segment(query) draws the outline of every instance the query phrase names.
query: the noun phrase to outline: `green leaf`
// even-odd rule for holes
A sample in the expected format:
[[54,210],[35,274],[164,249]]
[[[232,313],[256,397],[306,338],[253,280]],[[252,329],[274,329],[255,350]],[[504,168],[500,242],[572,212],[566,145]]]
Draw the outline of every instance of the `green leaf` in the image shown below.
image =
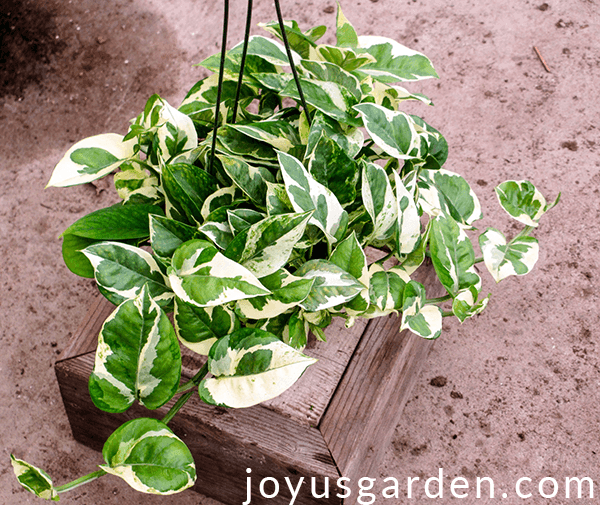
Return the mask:
[[369,239],[378,240],[384,240],[392,236],[397,227],[398,215],[398,205],[386,171],[381,167],[371,162],[361,160],[362,170],[362,199],[365,207],[373,223],[373,231]]
[[204,201],[217,190],[217,182],[214,177],[209,174],[205,171],[195,166],[182,163],[165,165],[162,171],[162,184],[170,202],[181,215],[186,217],[190,223],[203,223],[202,210]]
[[337,265],[330,261],[324,260],[314,259],[306,262],[295,272],[295,275],[307,279],[316,279],[313,287],[308,296],[300,305],[304,309],[310,312],[314,312],[339,305],[347,302],[357,296],[365,287],[361,282]]
[[276,184],[267,182],[266,207],[269,215],[276,215],[288,213],[293,211],[293,208],[284,184]]
[[399,159],[407,160],[420,157],[420,152],[422,137],[418,128],[411,116],[403,112],[392,111],[382,106],[371,103],[363,103],[353,107],[362,114],[365,127],[374,142],[390,156]]
[[276,272],[287,263],[294,247],[303,235],[307,224],[311,218],[313,211],[299,213],[270,216],[251,226],[236,236],[226,250],[225,255],[242,265],[259,278],[264,277]]
[[166,284],[165,278],[158,264],[151,254],[142,249],[125,244],[114,242],[102,242],[88,246],[82,251],[91,263],[94,269],[94,273],[100,292],[115,305],[119,305],[124,301],[138,296],[144,285],[148,285],[150,296],[162,306],[168,306],[172,300],[173,294]]
[[462,176],[443,169],[438,170],[420,170],[418,185],[419,191],[419,203],[423,210],[431,216],[442,214],[451,216],[460,225],[468,229],[472,229],[472,223],[482,218],[482,211],[478,198],[468,183]]
[[308,60],[302,60],[302,67],[306,69],[309,73],[311,78],[324,83],[330,82],[334,82],[340,85],[351,93],[354,98],[358,101],[362,99],[362,94],[360,84],[357,78],[337,65],[329,62],[324,62]]
[[26,489],[42,499],[54,501],[59,501],[59,496],[53,485],[50,477],[45,471],[34,466],[22,460],[15,458],[11,453],[10,457],[14,473],[19,483]]
[[91,398],[97,407],[108,412],[125,412],[136,400],[149,409],[155,409],[163,405],[172,398],[178,388],[181,372],[181,355],[175,332],[166,314],[151,297],[145,285],[138,296],[122,303],[109,317],[103,325],[99,337],[96,353],[94,369],[89,381],[89,387]]
[[266,295],[270,293],[250,271],[238,263],[229,259],[219,252],[211,243],[201,240],[192,240],[181,245],[173,255],[172,264],[169,270],[169,279],[173,290],[177,296],[186,302],[199,307],[207,307],[225,304],[229,302],[252,297]]
[[281,171],[289,198],[296,212],[314,211],[309,223],[314,224],[324,232],[329,242],[334,243],[342,237],[346,230],[348,221],[348,216],[333,193],[326,187],[319,183],[307,172],[302,163],[292,156],[279,152],[278,154]]
[[227,210],[228,221],[233,234],[236,235],[244,230],[266,218],[265,214],[255,210],[243,208],[237,208],[239,209]]
[[178,221],[159,215],[150,215],[149,225],[150,227],[150,239],[153,251],[156,255],[162,258],[170,258],[178,247],[183,243],[187,241],[198,237],[198,229]]
[[299,138],[297,129],[288,121],[276,121],[269,120],[241,125],[230,125],[230,127],[255,140],[267,143],[276,149],[287,153],[296,147],[301,143]]
[[440,215],[432,219],[430,234],[430,246],[431,258],[437,275],[441,283],[454,298],[459,291],[473,285],[478,285],[481,281],[480,277],[474,272],[473,267],[475,258],[472,244],[465,232],[452,217]]
[[548,204],[543,196],[531,182],[527,181],[505,181],[496,188],[496,193],[501,206],[509,215],[518,221],[528,226],[534,227],[538,227],[538,222],[542,215],[553,207],[559,202],[560,194],[553,203]]
[[354,28],[344,15],[338,1],[338,5],[336,21],[336,32],[337,46],[342,47],[347,47],[356,48],[359,44],[358,36]]
[[314,279],[305,279],[290,274],[285,269],[280,269],[270,275],[260,279],[261,283],[272,292],[270,295],[243,300],[238,301],[237,306],[245,318],[258,320],[274,318],[297,306],[306,299],[313,286]]
[[426,298],[425,289],[422,284],[415,281],[411,281],[404,287],[402,310],[402,317],[401,330],[408,329],[412,332],[426,339],[435,339],[440,336],[442,328],[442,311],[437,305],[427,305],[424,303]]
[[210,350],[208,360],[209,370],[214,377],[203,380],[199,387],[199,393],[202,400],[210,404],[236,408],[245,408],[273,398],[287,390],[302,374],[309,365],[313,364],[316,360],[304,355],[286,344],[270,333],[254,328],[244,328],[218,341]]
[[341,124],[336,120],[318,111],[314,116],[311,124],[306,151],[306,158],[312,153],[322,136],[333,139],[350,158],[354,158],[359,153],[363,146],[364,142],[364,136],[361,130],[357,128],[343,128]]
[[133,156],[136,143],[136,139],[129,140],[124,143],[122,135],[111,133],[90,137],[80,141],[70,148],[56,166],[47,187],[64,187],[91,182],[107,175],[114,170],[122,163]]
[[356,70],[367,64],[376,62],[375,58],[368,54],[357,54],[356,50],[334,46],[320,45],[317,48],[317,52],[321,58],[338,66],[348,72]]
[[493,228],[489,228],[479,236],[479,242],[486,266],[496,282],[499,282],[505,278],[512,275],[524,275],[530,272],[533,268],[538,259],[539,251],[538,241],[534,237],[526,236],[517,236],[507,244],[505,237],[501,232]]
[[331,138],[322,133],[321,137],[310,155],[308,159],[308,170],[315,180],[332,191],[342,206],[355,202],[357,192],[356,188],[359,177],[359,168],[357,163]]
[[70,234],[63,233],[62,253],[64,262],[71,272],[82,277],[89,278],[94,278],[94,269],[91,263],[82,252],[82,250],[98,241],[93,239],[89,239]]
[[176,297],[175,302],[174,318],[175,330],[181,342],[194,352],[204,355],[208,355],[209,350],[216,340],[225,336],[239,329],[241,324],[234,312],[226,306],[200,307],[187,303]]
[[401,269],[391,269],[387,272],[379,263],[373,263],[369,268],[369,308],[361,316],[370,318],[388,315],[402,309],[403,305],[403,295],[406,284],[410,282],[410,278]]
[[102,452],[106,465],[99,465],[102,469],[125,480],[135,490],[146,493],[164,495],[180,492],[192,486],[196,478],[196,471],[193,457],[186,445],[163,423],[155,419],[139,418],[123,424],[106,441]]
[[308,341],[309,327],[309,323],[302,317],[301,317],[299,312],[295,312],[290,316],[288,323],[283,330],[282,337],[283,342],[301,352],[306,346]]
[[149,214],[163,215],[163,211],[159,206],[144,204],[132,204],[124,205],[119,203],[90,213],[75,222],[64,231],[62,235],[74,235],[85,238],[97,240],[117,240],[140,239],[149,237]]
[[391,39],[377,36],[360,36],[359,43],[361,49],[375,58],[376,62],[362,66],[360,71],[368,74],[384,82],[407,81],[413,81],[439,77],[438,76],[430,60],[424,55],[406,47]]
[[452,310],[455,316],[463,323],[467,318],[472,317],[482,312],[486,307],[489,301],[491,295],[490,294],[485,298],[478,301],[479,289],[475,286],[472,286],[460,291],[454,299],[452,306]]

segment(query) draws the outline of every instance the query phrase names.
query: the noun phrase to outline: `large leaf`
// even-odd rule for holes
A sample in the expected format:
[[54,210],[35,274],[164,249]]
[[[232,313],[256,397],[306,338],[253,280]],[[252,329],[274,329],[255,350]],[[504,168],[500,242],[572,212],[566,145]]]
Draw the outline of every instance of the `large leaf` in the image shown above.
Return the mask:
[[204,355],[208,355],[209,350],[216,340],[227,335],[240,328],[239,320],[233,311],[226,306],[200,307],[187,303],[178,298],[175,299],[174,321],[176,333],[183,344],[194,352]]
[[313,215],[313,211],[292,214],[283,214],[270,216],[249,227],[235,237],[225,252],[226,257],[234,260],[242,265],[259,278],[273,274],[287,263],[294,247],[303,235],[307,224]]
[[512,217],[518,221],[528,226],[537,227],[538,222],[542,215],[553,207],[559,202],[560,194],[553,203],[548,204],[543,196],[531,182],[527,181],[505,181],[496,188],[496,193],[499,201],[504,210]]
[[398,205],[386,171],[380,166],[368,161],[361,160],[362,164],[362,199],[365,207],[373,223],[373,231],[370,238],[377,240],[383,240],[388,238],[393,234],[397,227],[398,213]]
[[345,303],[357,296],[360,292],[364,290],[365,286],[354,277],[334,263],[326,260],[313,259],[306,262],[295,272],[295,276],[316,280],[308,296],[299,306],[310,312],[315,312]]
[[419,203],[424,211],[431,216],[442,214],[450,216],[461,225],[467,228],[471,228],[474,221],[482,218],[482,211],[478,198],[464,178],[456,173],[441,169],[439,170],[422,170],[419,175],[418,187],[419,191]]
[[360,70],[384,82],[407,81],[413,81],[438,77],[430,60],[424,55],[406,47],[391,39],[378,36],[359,36],[359,44],[363,51],[374,57],[376,62],[362,66]]
[[341,205],[347,205],[355,201],[357,192],[356,188],[359,177],[359,168],[357,163],[331,138],[322,133],[318,142],[308,158],[308,170],[315,180],[333,192]]
[[238,301],[238,307],[245,318],[258,320],[274,318],[297,306],[306,299],[312,288],[315,279],[305,279],[292,275],[284,269],[281,269],[268,276],[260,279],[261,283],[272,292],[270,295],[243,300]]
[[47,187],[64,187],[91,182],[108,174],[134,155],[134,148],[137,142],[135,138],[124,142],[121,134],[107,133],[87,138],[78,142],[70,148],[56,166]]
[[63,234],[62,253],[65,264],[71,272],[82,277],[89,278],[94,278],[94,269],[91,263],[82,252],[83,249],[99,241],[90,239],[88,239],[70,234]]
[[252,297],[266,295],[270,293],[250,271],[238,263],[229,259],[222,254],[209,242],[201,240],[192,240],[181,245],[173,255],[171,267],[168,269],[171,286],[176,295],[184,301],[199,307],[207,307],[225,304],[229,302]]
[[274,121],[270,120],[241,125],[230,125],[230,127],[257,141],[264,142],[272,146],[276,149],[287,153],[300,144],[297,129],[295,129],[289,121]]
[[102,452],[106,464],[99,466],[104,470],[123,479],[135,490],[146,493],[164,495],[180,492],[192,486],[196,478],[196,471],[193,457],[186,445],[163,423],[155,419],[139,418],[123,424],[107,439]]
[[382,106],[372,103],[363,103],[353,107],[362,114],[365,127],[374,142],[389,155],[395,158],[406,160],[420,157],[420,151],[422,139],[420,129],[410,115],[397,111],[392,111]]
[[132,204],[124,205],[119,203],[90,213],[75,222],[64,231],[63,235],[71,234],[90,239],[101,240],[117,240],[140,239],[149,237],[149,214],[163,215],[163,211],[159,206],[144,204]]
[[473,267],[475,258],[472,244],[465,232],[452,217],[440,215],[432,219],[430,234],[430,249],[432,262],[440,282],[453,297],[457,295],[459,291],[473,285],[479,284],[482,279],[473,271]]
[[292,156],[279,152],[278,156],[284,183],[292,205],[297,212],[315,211],[309,222],[315,225],[325,233],[328,241],[333,244],[342,237],[346,230],[349,215],[344,210],[332,191],[315,180],[298,160]]
[[151,297],[162,306],[167,306],[172,300],[173,294],[166,284],[166,280],[158,264],[151,254],[140,248],[120,243],[108,241],[90,245],[82,251],[93,266],[95,278],[100,292],[114,304],[119,305],[124,301],[137,296],[146,283]]
[[181,370],[181,357],[176,334],[166,314],[150,296],[148,289],[144,286],[137,297],[123,302],[109,317],[104,323],[99,336],[94,368],[89,381],[89,387],[91,398],[97,407],[108,412],[122,412],[128,409],[136,400],[149,409],[156,409],[172,398],[179,385]]
[[506,239],[502,233],[496,229],[489,228],[479,236],[479,241],[485,264],[495,281],[498,282],[507,277],[513,275],[525,275],[531,271],[538,259],[539,251],[539,246],[536,238],[528,236],[517,236],[507,244]]
[[217,182],[214,177],[209,174],[205,171],[195,166],[183,163],[164,165],[162,172],[162,184],[171,204],[173,205],[180,215],[184,216],[191,223],[203,223],[202,210],[204,201],[217,190]]
[[53,485],[52,481],[48,474],[43,470],[32,465],[22,460],[15,458],[11,453],[10,457],[14,473],[19,483],[26,489],[40,498],[47,500],[56,501],[60,500],[59,496]]
[[324,62],[308,60],[303,60],[302,65],[309,73],[312,79],[325,83],[330,82],[334,82],[340,85],[352,94],[357,101],[361,101],[362,95],[360,84],[357,78],[337,65],[329,62]]
[[402,317],[401,330],[407,329],[420,336],[427,339],[435,339],[440,336],[442,328],[442,311],[438,306],[425,304],[426,296],[423,285],[415,281],[411,281],[404,287],[402,310]]
[[347,272],[359,281],[364,286],[360,293],[354,298],[346,303],[346,310],[353,315],[360,313],[367,309],[369,302],[369,274],[366,256],[357,238],[356,233],[353,232],[350,236],[337,244],[329,259],[333,263]]
[[202,400],[210,404],[236,408],[245,408],[273,398],[287,390],[302,374],[309,365],[313,364],[316,360],[302,354],[286,344],[270,333],[254,328],[244,328],[218,341],[210,350],[208,362],[210,372],[214,377],[203,380],[199,388],[199,393]]

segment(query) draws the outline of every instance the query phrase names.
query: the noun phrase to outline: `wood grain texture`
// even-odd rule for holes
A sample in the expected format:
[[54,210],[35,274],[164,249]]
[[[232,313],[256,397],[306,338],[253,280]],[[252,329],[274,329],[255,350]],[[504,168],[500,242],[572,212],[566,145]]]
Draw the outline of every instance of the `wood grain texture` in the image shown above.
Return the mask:
[[[355,482],[359,477],[367,476],[376,469],[397,425],[423,363],[433,343],[406,331],[399,332],[400,318],[394,315],[371,320],[321,421],[320,428],[326,442],[342,474]],[[437,284],[433,268],[428,268],[427,274],[417,279],[428,287],[428,296],[437,297],[443,293],[443,288]]]

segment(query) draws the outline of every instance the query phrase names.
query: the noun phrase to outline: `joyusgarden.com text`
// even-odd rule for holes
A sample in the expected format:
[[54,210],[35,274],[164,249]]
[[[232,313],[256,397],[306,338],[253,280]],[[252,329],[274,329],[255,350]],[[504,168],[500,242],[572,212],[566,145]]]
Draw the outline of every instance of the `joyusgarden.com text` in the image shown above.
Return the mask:
[[594,480],[588,476],[559,478],[547,477],[535,479],[524,476],[511,483],[497,483],[490,477],[478,477],[471,479],[460,477],[451,478],[446,475],[443,468],[439,468],[438,474],[428,478],[410,477],[384,477],[378,478],[363,477],[353,481],[345,476],[335,480],[324,477],[298,477],[279,479],[272,477],[252,477],[252,470],[248,468],[246,482],[246,500],[241,505],[250,505],[255,495],[261,503],[265,499],[273,499],[278,503],[284,504],[288,500],[289,505],[294,505],[301,495],[326,500],[330,498],[352,499],[361,505],[369,505],[375,503],[396,503],[388,500],[403,498],[417,501],[425,499],[430,500],[453,498],[487,499],[492,498],[514,498],[526,500],[530,498],[540,497],[547,500],[554,499],[558,501],[569,499],[594,498]]

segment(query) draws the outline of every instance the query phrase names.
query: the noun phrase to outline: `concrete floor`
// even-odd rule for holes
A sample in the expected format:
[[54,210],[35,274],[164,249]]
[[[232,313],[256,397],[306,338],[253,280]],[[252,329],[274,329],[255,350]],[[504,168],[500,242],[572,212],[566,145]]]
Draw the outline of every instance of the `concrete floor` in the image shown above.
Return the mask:
[[[446,135],[451,150],[447,168],[465,176],[477,191],[486,215],[479,229],[492,225],[511,233],[511,223],[497,205],[493,187],[506,179],[530,179],[550,199],[562,191],[562,202],[545,217],[536,233],[542,249],[536,270],[525,278],[511,278],[496,286],[484,271],[485,286],[493,295],[486,313],[461,325],[445,319],[445,332],[430,354],[377,475],[377,503],[427,503],[424,482],[443,468],[445,500],[452,496],[450,482],[460,476],[470,485],[455,492],[468,495],[460,503],[492,503],[485,485],[480,500],[476,495],[476,478],[491,477],[496,497],[508,504],[521,502],[514,485],[523,476],[522,493],[533,493],[528,503],[546,503],[537,487],[545,477],[557,480],[557,493],[552,503],[593,503],[566,496],[566,477],[591,477],[600,496],[600,365],[598,280],[600,148],[600,7],[596,0],[478,2],[474,0],[342,0],[344,11],[359,33],[385,35],[430,56],[441,78],[407,86],[432,98],[436,107],[409,107]],[[4,0],[0,8],[3,38],[0,63],[0,137],[3,141],[0,193],[0,290],[0,384],[3,462],[0,466],[0,503],[11,505],[40,502],[20,489],[10,470],[9,452],[48,470],[58,485],[93,470],[102,458],[72,440],[52,367],[77,326],[94,291],[93,282],[76,278],[63,266],[58,235],[77,218],[117,199],[108,185],[43,190],[54,165],[73,142],[90,135],[111,131],[124,133],[149,96],[157,92],[175,106],[203,73],[192,65],[220,49],[221,3],[204,0],[110,0],[104,1]],[[164,498],[136,494],[117,478],[106,477],[63,496],[62,504],[214,504],[211,500],[191,492]],[[329,41],[334,37],[334,0],[283,2],[284,17],[296,19],[304,29],[319,23],[330,26]],[[231,0],[230,40],[237,42],[243,35],[245,1]],[[255,21],[269,21],[276,16],[270,1],[255,0]],[[400,498],[389,500],[380,495],[386,476],[400,481]],[[416,477],[412,499],[407,498],[407,477]],[[538,47],[551,72],[545,70],[533,49]],[[547,478],[541,493],[550,494],[552,481]]]

